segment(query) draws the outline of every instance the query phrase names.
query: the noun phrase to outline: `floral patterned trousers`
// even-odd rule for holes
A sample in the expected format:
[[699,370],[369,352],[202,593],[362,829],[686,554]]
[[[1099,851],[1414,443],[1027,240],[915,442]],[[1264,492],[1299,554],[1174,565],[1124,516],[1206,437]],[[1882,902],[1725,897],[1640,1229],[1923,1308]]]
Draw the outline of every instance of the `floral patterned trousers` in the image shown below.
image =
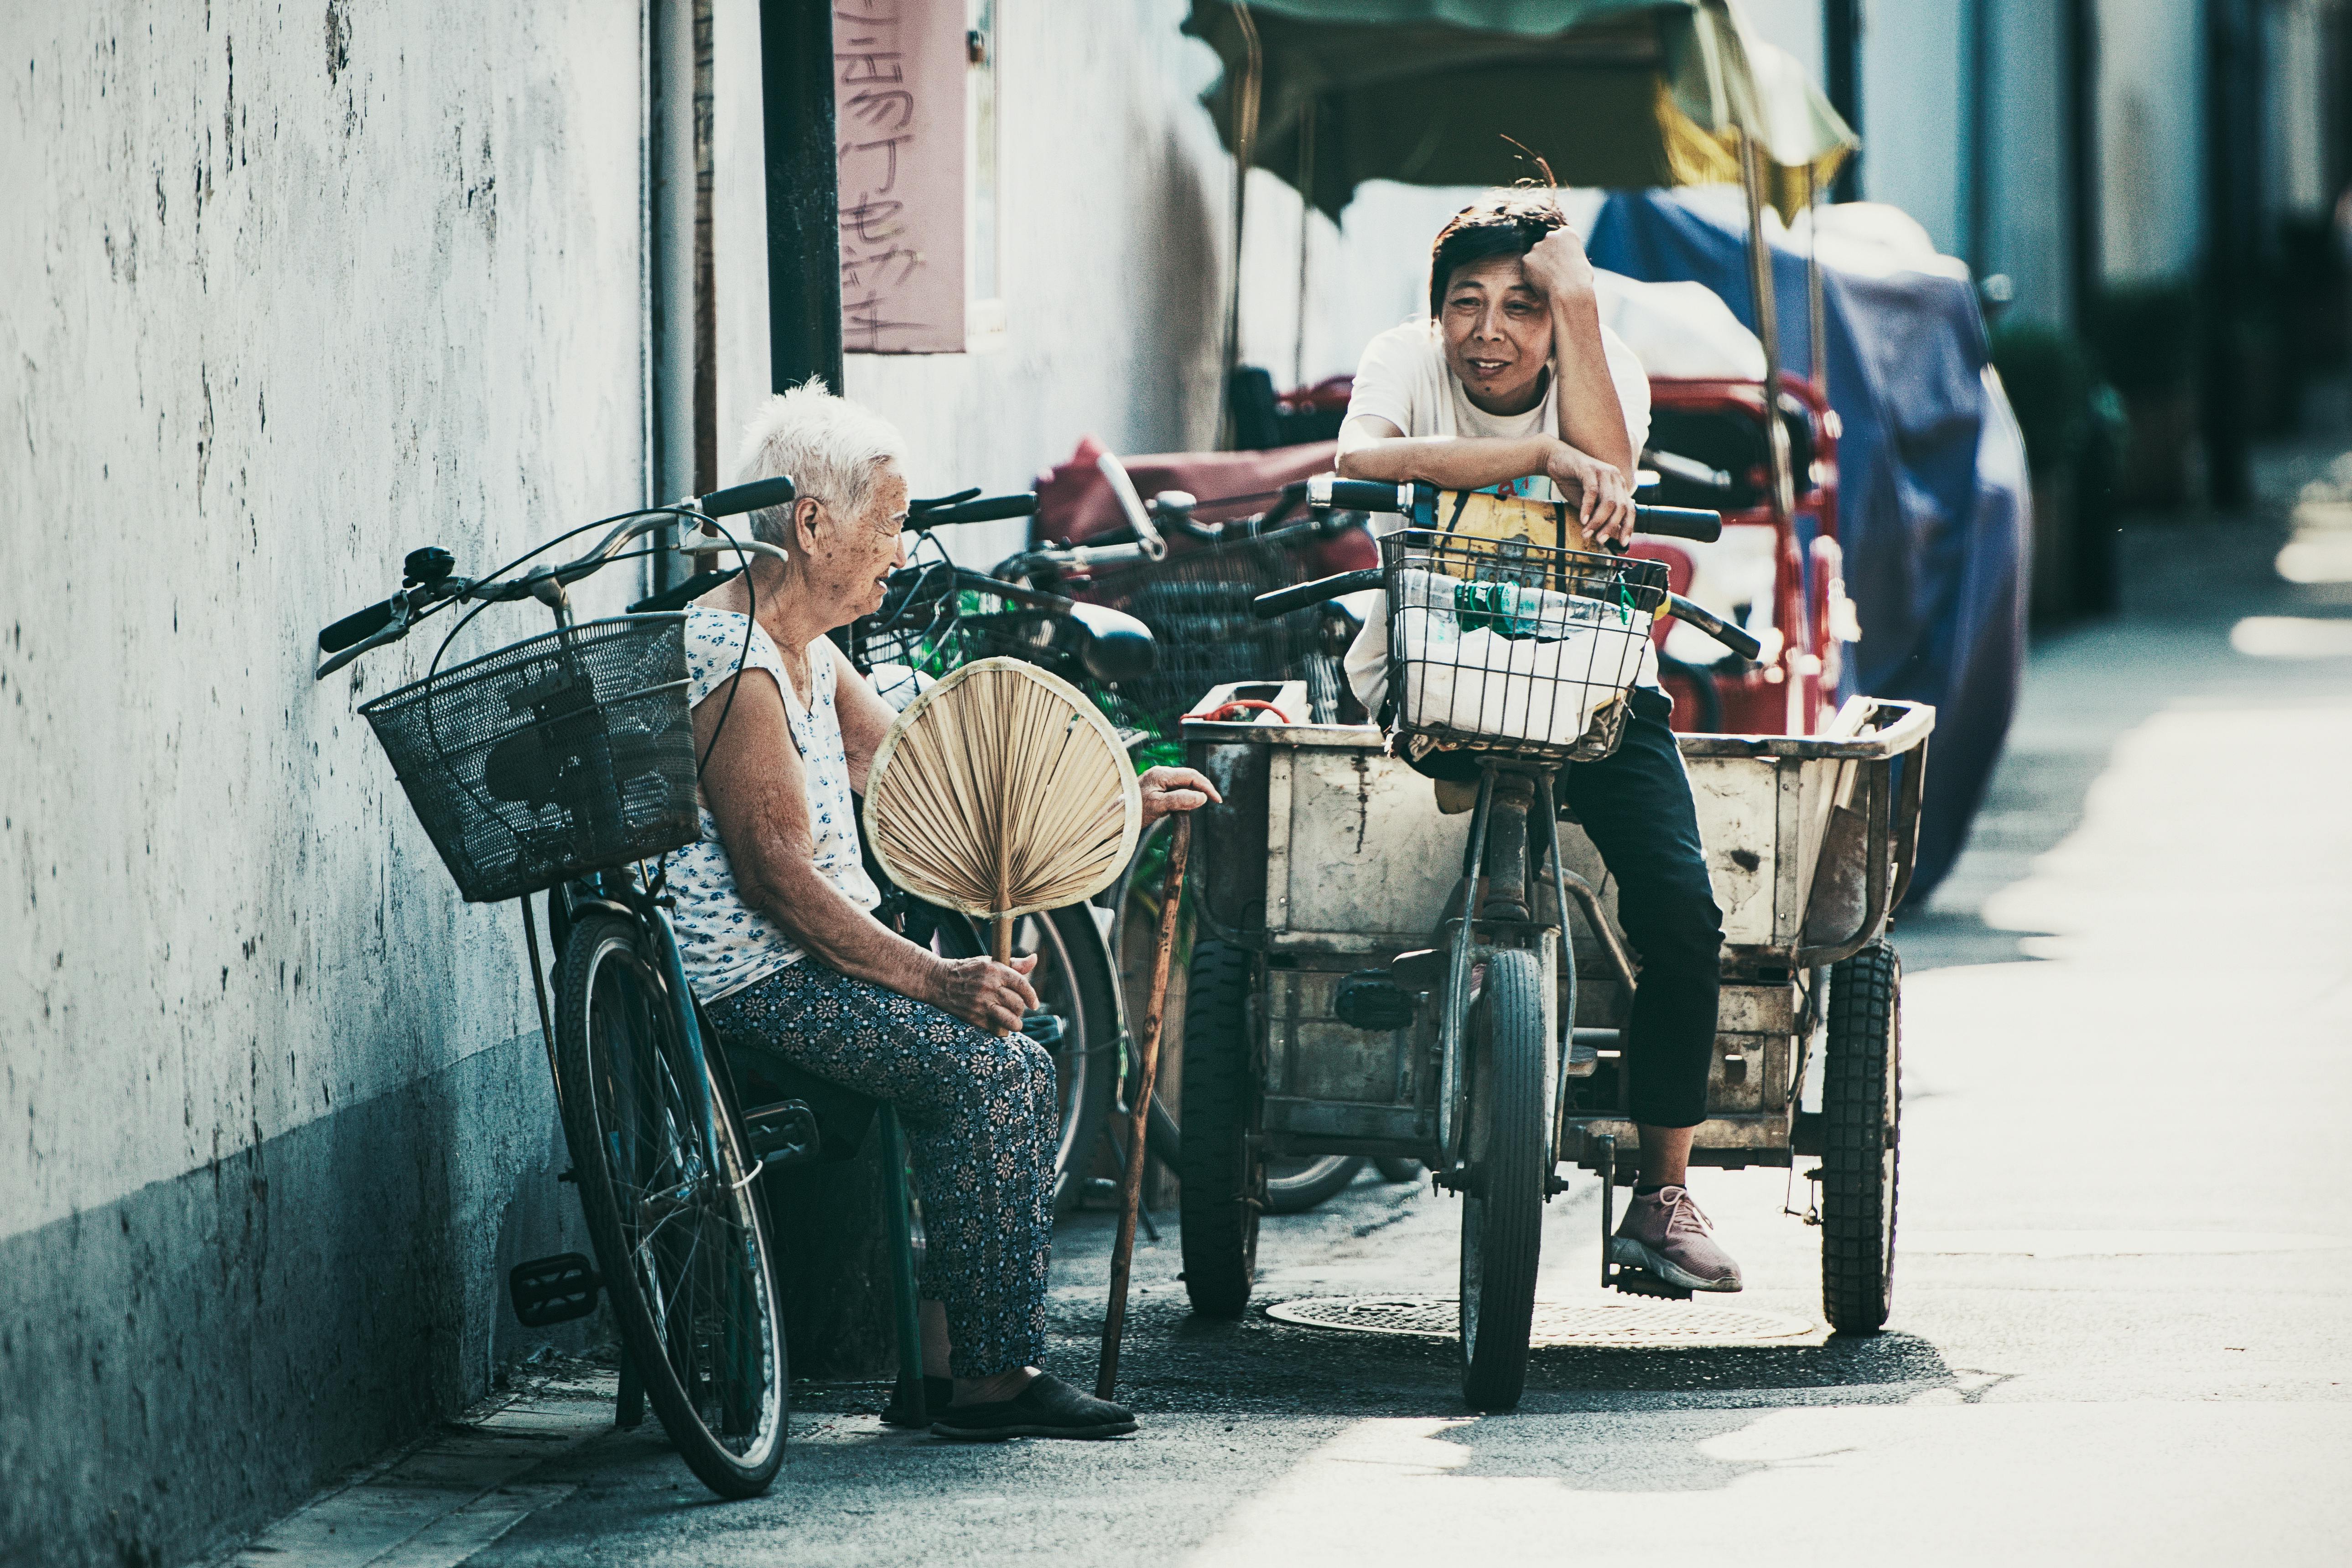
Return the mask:
[[809,1072],[893,1105],[906,1131],[923,1210],[927,1247],[921,1294],[942,1303],[951,1340],[950,1372],[959,1378],[987,1377],[1043,1361],[1058,1114],[1055,1066],[1046,1049],[1018,1032],[1003,1038],[885,987],[855,979],[806,957],[709,1007],[709,1015],[732,1054],[770,1052]]

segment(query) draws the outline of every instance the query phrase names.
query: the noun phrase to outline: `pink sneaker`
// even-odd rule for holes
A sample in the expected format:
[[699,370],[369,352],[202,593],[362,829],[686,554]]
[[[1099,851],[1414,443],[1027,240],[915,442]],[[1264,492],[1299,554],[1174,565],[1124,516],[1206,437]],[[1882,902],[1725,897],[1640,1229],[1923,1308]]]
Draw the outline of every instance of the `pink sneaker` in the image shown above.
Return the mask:
[[1737,1292],[1743,1289],[1738,1264],[1714,1241],[1709,1222],[1684,1187],[1668,1185],[1651,1194],[1631,1196],[1623,1219],[1609,1244],[1609,1259],[1618,1265],[1644,1268],[1669,1283],[1694,1291]]

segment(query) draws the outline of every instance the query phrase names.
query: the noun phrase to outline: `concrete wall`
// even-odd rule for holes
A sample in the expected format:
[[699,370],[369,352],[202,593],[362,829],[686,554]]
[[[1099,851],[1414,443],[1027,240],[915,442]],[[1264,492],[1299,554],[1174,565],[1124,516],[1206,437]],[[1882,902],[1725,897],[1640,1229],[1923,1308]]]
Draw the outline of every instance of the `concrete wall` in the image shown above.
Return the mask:
[[2100,122],[2102,268],[2109,281],[2126,282],[2181,277],[2193,270],[2201,248],[2205,170],[2202,103],[2204,89],[2201,6],[2188,0],[2101,0],[2098,10],[2101,47]]
[[1040,468],[1066,458],[1083,435],[1095,434],[1116,451],[1151,452],[1213,447],[1219,412],[1218,369],[1223,339],[1231,168],[1195,96],[1217,73],[1213,50],[1179,34],[1183,0],[1104,0],[1079,6],[1055,0],[997,0],[1002,233],[1001,290],[1006,322],[1001,346],[956,356],[851,355],[847,389],[898,421],[910,441],[918,494],[980,485],[992,491],[1027,487]]
[[[406,548],[440,542],[477,569],[563,524],[634,502],[643,490],[639,11],[633,0],[463,9],[411,0],[299,5],[216,0],[208,5],[11,5],[0,148],[10,221],[0,228],[0,1562],[169,1563],[282,1508],[331,1471],[482,1391],[502,1350],[501,1266],[562,1244],[569,1203],[511,906],[461,906],[355,708],[425,668],[427,637],[319,685],[309,675],[317,626],[389,591]],[[485,616],[464,651],[539,628],[520,611]]]

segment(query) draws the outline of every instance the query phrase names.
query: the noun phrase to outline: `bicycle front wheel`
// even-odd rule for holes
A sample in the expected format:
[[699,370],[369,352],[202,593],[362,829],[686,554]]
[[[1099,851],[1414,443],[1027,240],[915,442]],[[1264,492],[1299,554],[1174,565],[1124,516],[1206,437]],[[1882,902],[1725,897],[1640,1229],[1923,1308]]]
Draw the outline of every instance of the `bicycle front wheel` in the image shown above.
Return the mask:
[[564,1117],[583,1208],[616,1322],[648,1400],[687,1464],[715,1493],[734,1499],[760,1495],[777,1474],[785,1443],[787,1371],[769,1247],[751,1184],[756,1173],[716,1073],[689,1052],[653,934],[628,918],[597,913],[576,923],[567,942],[558,978],[559,1040]]

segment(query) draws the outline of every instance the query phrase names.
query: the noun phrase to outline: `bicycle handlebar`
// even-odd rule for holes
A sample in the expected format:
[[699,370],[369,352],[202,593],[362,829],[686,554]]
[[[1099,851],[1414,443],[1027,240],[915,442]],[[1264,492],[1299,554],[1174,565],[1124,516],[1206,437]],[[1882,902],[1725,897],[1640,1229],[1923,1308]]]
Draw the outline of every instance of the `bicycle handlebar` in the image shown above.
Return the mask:
[[[1369,568],[1345,573],[1257,595],[1251,603],[1255,617],[1266,621],[1355,592],[1383,587],[1385,579],[1383,568]],[[1740,657],[1754,661],[1761,652],[1761,644],[1754,636],[1683,596],[1670,594],[1667,597],[1672,615],[1685,619]]]
[[[317,636],[319,649],[331,657],[318,668],[314,678],[322,679],[370,649],[404,637],[422,606],[450,599],[504,602],[551,595],[550,603],[560,601],[561,587],[599,571],[626,542],[677,520],[717,519],[787,504],[797,499],[797,488],[790,476],[778,476],[719,489],[662,507],[627,514],[592,551],[561,566],[539,566],[520,578],[499,583],[500,574],[473,581],[448,575],[448,555],[435,550],[437,564],[425,566],[428,552],[413,552],[406,563],[407,576],[399,593],[332,623]],[[688,537],[675,546],[683,554],[764,554],[782,559],[785,552],[761,542]]]
[[[1345,479],[1331,476],[1318,476],[1308,481],[1308,503],[1318,510],[1335,508],[1376,512],[1412,513],[1418,503],[1433,496],[1436,489],[1416,481],[1396,482]],[[1639,532],[1710,543],[1719,539],[1722,529],[1721,513],[1702,509],[1636,506],[1634,528]]]
[[711,518],[730,516],[791,503],[797,499],[796,485],[789,476],[779,476],[715,490],[684,504],[680,510],[691,510]]
[[1032,516],[1037,511],[1039,501],[1034,492],[1024,492],[992,498],[943,501],[926,507],[910,507],[909,528],[926,529]]
[[1256,595],[1251,602],[1253,613],[1258,619],[1270,620],[1350,593],[1383,587],[1386,576],[1382,568],[1366,568],[1345,573]]

